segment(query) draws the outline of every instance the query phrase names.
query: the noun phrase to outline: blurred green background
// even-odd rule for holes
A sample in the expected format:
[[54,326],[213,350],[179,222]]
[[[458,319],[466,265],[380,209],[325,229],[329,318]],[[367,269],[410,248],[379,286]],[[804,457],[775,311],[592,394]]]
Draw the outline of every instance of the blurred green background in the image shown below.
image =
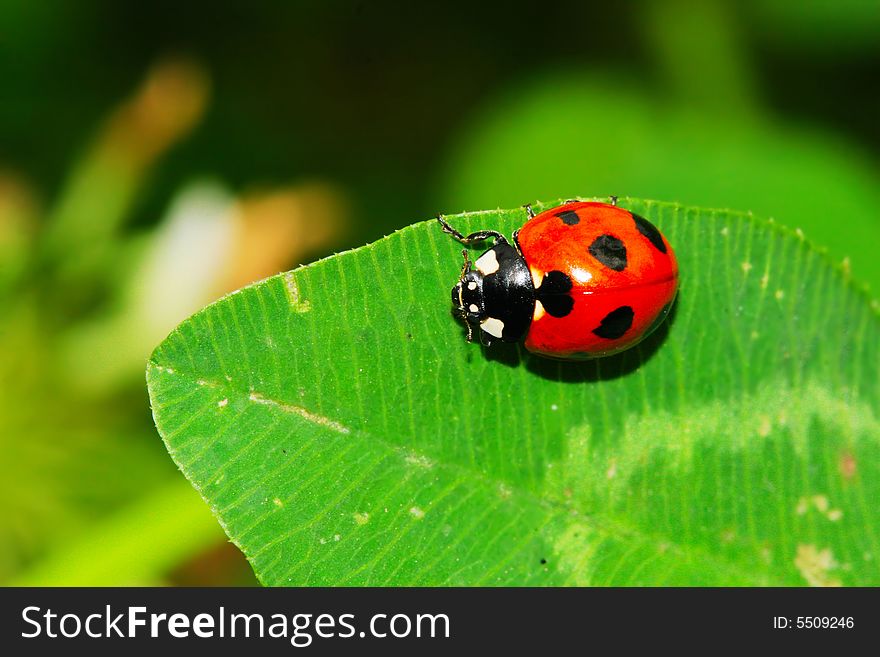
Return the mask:
[[177,323],[212,299],[257,279],[369,241],[435,213],[517,206],[538,199],[616,194],[746,210],[801,230],[876,295],[880,285],[880,174],[880,9],[875,0],[706,1],[392,4],[380,2],[127,3],[106,0],[74,3],[0,3],[0,435],[0,584],[255,584],[249,567],[168,457],[152,425],[143,379],[146,356]]

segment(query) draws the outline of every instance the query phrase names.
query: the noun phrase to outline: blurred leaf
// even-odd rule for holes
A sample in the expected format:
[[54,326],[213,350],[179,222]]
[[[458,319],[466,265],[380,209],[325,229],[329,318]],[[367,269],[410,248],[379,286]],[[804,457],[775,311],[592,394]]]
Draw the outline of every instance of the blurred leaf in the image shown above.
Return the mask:
[[833,57],[866,51],[876,52],[880,43],[877,36],[880,29],[880,9],[876,0],[752,0],[742,5],[755,17],[770,43],[796,46],[805,50],[817,50],[827,57]]
[[756,111],[754,85],[748,54],[734,6],[725,0],[653,0],[644,4],[637,14],[647,41],[652,47],[652,64],[661,70],[665,91],[681,101],[691,103],[714,115],[749,117]]
[[707,113],[691,112],[653,101],[623,80],[602,81],[571,75],[519,87],[513,95],[500,98],[472,123],[452,153],[439,191],[440,207],[452,208],[514,206],[538,197],[569,197],[587,188],[595,194],[626,194],[712,207],[743,207],[804,231],[810,239],[827,248],[834,260],[850,259],[854,274],[880,291],[880,261],[874,252],[880,239],[880,173],[864,153],[854,145],[813,130],[786,128],[780,125],[732,122]]
[[34,237],[37,231],[37,202],[33,191],[27,181],[13,172],[0,170],[0,295],[4,295],[9,287],[19,280],[26,267]]
[[94,525],[80,539],[67,542],[9,583],[14,586],[123,586],[159,584],[171,568],[193,555],[214,545],[222,538],[222,532],[190,486],[177,479],[157,488],[121,511]]
[[42,259],[60,270],[62,280],[75,286],[101,278],[114,251],[116,231],[126,218],[142,187],[149,169],[160,156],[191,130],[200,119],[208,101],[209,83],[206,72],[196,63],[181,59],[169,59],[156,64],[133,96],[119,107],[109,118],[68,179],[55,208],[48,218],[42,246]]
[[5,582],[11,575],[76,534],[101,515],[123,506],[170,472],[160,450],[146,440],[148,427],[139,414],[131,412],[131,400],[84,400],[75,389],[62,385],[54,369],[53,336],[45,331],[43,310],[25,296],[5,306],[6,316],[0,317],[0,432],[0,570],[0,581]]
[[81,390],[91,393],[110,390],[142,376],[143,364],[154,345],[180,321],[201,307],[228,292],[282,270],[309,253],[339,238],[349,218],[340,192],[328,184],[308,183],[249,194],[237,200],[219,183],[204,180],[190,183],[176,196],[162,224],[145,239],[128,240],[132,248],[123,251],[119,246],[120,270],[117,274],[122,292],[113,310],[70,328],[61,339],[62,352],[60,362],[66,376]]
[[75,382],[80,389],[92,393],[109,390],[136,379],[153,345],[179,321],[218,296],[216,292],[224,275],[233,250],[235,234],[233,220],[234,198],[219,184],[201,180],[186,187],[174,200],[164,221],[149,238],[137,260],[128,262],[128,271],[118,273],[122,295],[112,312],[70,327],[59,341],[62,347],[60,364],[67,380]]
[[[180,325],[153,353],[147,375],[154,417],[173,459],[209,504],[264,584],[320,585],[571,584],[878,584],[878,507],[871,502],[880,496],[880,385],[876,377],[880,331],[877,310],[802,239],[747,215],[625,199],[620,203],[654,220],[676,248],[683,277],[679,302],[671,322],[641,345],[616,357],[585,363],[562,363],[529,356],[515,347],[487,350],[466,343],[450,311],[448,293],[459,272],[461,248],[432,222],[416,224],[383,240],[248,287],[217,302]],[[509,232],[524,222],[523,210],[465,214],[449,218],[464,232],[487,226]]]
[[[70,175],[52,212],[39,217],[27,183],[14,176],[0,174],[0,288],[10,281],[18,282],[0,317],[0,446],[5,456],[0,467],[0,581],[7,582],[15,574],[44,559],[51,560],[106,517],[147,494],[168,475],[171,469],[142,414],[131,410],[143,406],[139,395],[126,397],[116,384],[106,397],[84,394],[87,384],[102,375],[102,363],[125,364],[127,354],[118,347],[131,337],[108,329],[97,335],[96,324],[84,324],[83,315],[109,304],[110,290],[130,279],[131,256],[144,251],[139,240],[123,240],[118,231],[156,159],[198,122],[207,98],[207,79],[199,67],[178,58],[154,66],[136,94],[113,113]],[[110,567],[109,550],[84,549],[73,571],[43,583],[98,583],[87,578]],[[133,383],[149,348],[144,345],[127,373]],[[63,348],[76,340],[82,347],[79,359],[71,363]],[[121,273],[111,265],[125,256],[128,268]],[[174,538],[179,554],[186,551],[187,542]],[[162,535],[150,537],[158,545]],[[123,583],[102,578],[101,583]],[[205,302],[203,297],[188,312]]]

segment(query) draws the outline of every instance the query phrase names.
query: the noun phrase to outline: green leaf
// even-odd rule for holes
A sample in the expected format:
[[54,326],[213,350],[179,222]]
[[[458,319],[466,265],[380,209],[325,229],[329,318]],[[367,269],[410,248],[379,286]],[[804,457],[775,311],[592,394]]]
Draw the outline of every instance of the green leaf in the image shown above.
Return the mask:
[[[232,540],[244,551],[262,582],[271,585],[609,585],[880,584],[878,528],[880,489],[880,387],[877,376],[880,325],[876,308],[800,236],[749,216],[623,198],[620,204],[652,219],[675,246],[682,274],[679,302],[668,324],[640,346],[616,357],[584,363],[555,362],[530,356],[515,346],[488,350],[464,341],[463,329],[450,313],[449,290],[460,272],[460,246],[431,222],[415,224],[373,244],[255,284],[215,303],[180,325],[154,352],[147,371],[155,421],[175,461],[213,509]],[[491,226],[509,233],[526,219],[523,209],[448,217],[462,231]]]

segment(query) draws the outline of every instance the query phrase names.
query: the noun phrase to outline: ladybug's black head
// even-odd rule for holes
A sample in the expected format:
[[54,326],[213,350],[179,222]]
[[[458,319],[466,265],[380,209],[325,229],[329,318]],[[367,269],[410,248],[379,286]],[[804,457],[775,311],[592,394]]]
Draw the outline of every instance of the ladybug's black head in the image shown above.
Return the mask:
[[509,243],[500,241],[481,255],[472,266],[464,251],[465,263],[459,280],[452,289],[452,301],[458,315],[466,322],[468,330],[468,341],[472,340],[474,329],[478,329],[482,343],[488,345],[498,339],[508,342],[516,342],[524,336],[530,324],[535,304],[535,292],[525,260]]
[[467,256],[467,252],[463,250],[464,264],[460,279],[452,289],[452,302],[456,309],[456,313],[467,323],[468,333],[468,341],[472,340],[473,327],[479,327],[480,323],[485,317],[483,294],[483,276],[479,271],[472,269],[471,264]]

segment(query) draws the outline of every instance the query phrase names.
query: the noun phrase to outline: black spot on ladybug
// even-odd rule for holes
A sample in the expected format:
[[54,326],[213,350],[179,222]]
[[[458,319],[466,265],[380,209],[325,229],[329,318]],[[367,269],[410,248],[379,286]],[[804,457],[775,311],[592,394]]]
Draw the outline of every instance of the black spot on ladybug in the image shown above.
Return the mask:
[[634,213],[631,213],[638,231],[650,241],[657,249],[663,253],[667,252],[666,246],[663,241],[660,231],[646,219]]
[[632,325],[634,314],[633,309],[629,306],[622,306],[607,314],[600,322],[600,326],[593,330],[594,335],[607,339],[617,339],[621,337],[629,330]]
[[541,302],[546,312],[554,317],[560,318],[569,314],[573,308],[575,302],[569,293],[572,288],[572,281],[564,272],[554,270],[544,275],[540,286],[537,290],[537,297]]
[[562,220],[564,224],[569,225],[574,225],[578,224],[580,220],[578,215],[575,211],[567,210],[554,214]]
[[571,290],[573,286],[571,279],[564,273],[557,270],[548,272],[544,276],[539,290],[546,295],[555,295],[568,294]]
[[663,322],[667,316],[671,308],[672,303],[667,303],[663,308],[645,332],[644,335],[646,337],[655,331]]
[[597,237],[589,247],[590,254],[606,267],[619,272],[624,270],[627,265],[627,259],[626,248],[623,242],[619,239],[611,235],[606,234]]

